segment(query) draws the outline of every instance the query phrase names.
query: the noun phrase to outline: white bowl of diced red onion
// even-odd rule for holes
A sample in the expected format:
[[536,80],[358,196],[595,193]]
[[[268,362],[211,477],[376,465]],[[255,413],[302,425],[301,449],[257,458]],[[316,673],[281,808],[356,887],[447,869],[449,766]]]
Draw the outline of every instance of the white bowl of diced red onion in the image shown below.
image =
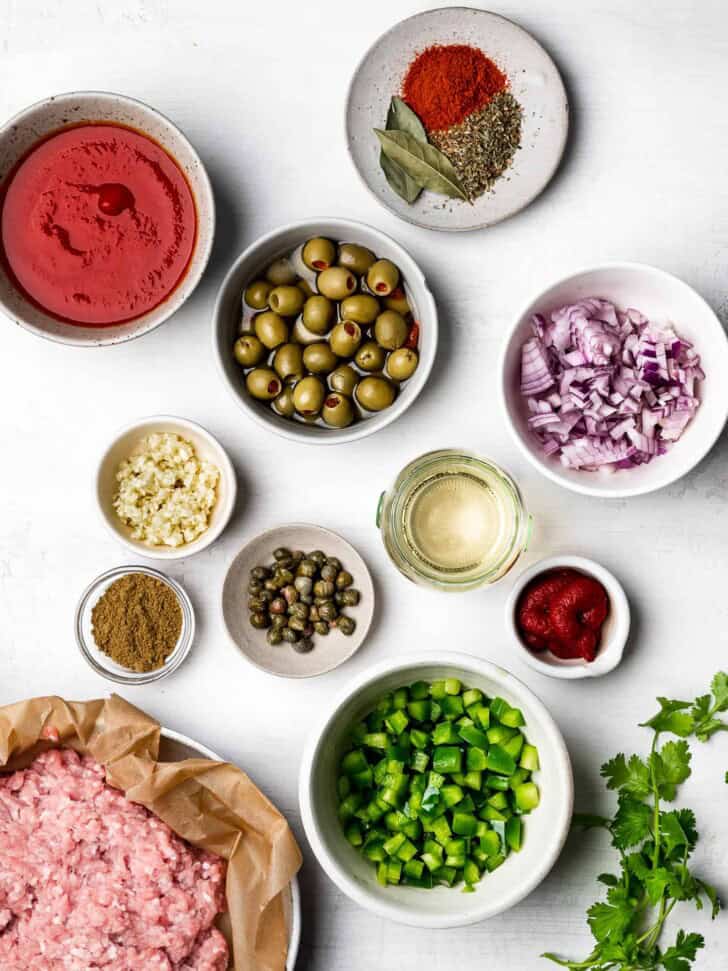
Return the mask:
[[514,322],[504,344],[501,362],[501,392],[504,411],[515,440],[528,459],[553,482],[584,495],[619,498],[649,493],[676,481],[698,464],[716,442],[728,418],[728,338],[718,318],[702,297],[683,281],[661,269],[638,263],[612,263],[579,271],[560,280],[531,300]]

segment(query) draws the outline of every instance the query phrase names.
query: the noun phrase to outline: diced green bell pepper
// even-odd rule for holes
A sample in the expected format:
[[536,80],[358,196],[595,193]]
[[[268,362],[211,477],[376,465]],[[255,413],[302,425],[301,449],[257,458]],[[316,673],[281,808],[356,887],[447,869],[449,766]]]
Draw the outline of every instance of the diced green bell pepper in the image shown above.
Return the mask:
[[539,805],[540,797],[538,787],[532,782],[527,782],[515,788],[514,792],[516,805],[520,811],[526,813],[531,811]]
[[385,718],[385,723],[390,732],[395,735],[400,735],[409,723],[409,719],[403,710],[395,710]]
[[469,837],[475,836],[477,831],[478,821],[474,815],[458,811],[454,811],[452,818],[452,828],[453,832],[460,836]]
[[505,827],[505,839],[507,844],[510,849],[516,852],[520,850],[522,843],[522,819],[516,815],[507,820]]
[[538,771],[540,767],[537,747],[529,744],[524,744],[519,764],[520,767],[530,772]]
[[435,746],[441,745],[456,744],[460,743],[460,737],[457,729],[452,722],[441,722],[436,725],[432,733],[432,741]]
[[457,773],[461,771],[462,763],[462,751],[458,748],[454,746],[439,746],[434,749],[433,758],[433,767],[436,772],[443,773]]
[[514,759],[501,747],[497,744],[491,746],[487,754],[487,767],[489,771],[508,776],[512,775],[516,768]]
[[489,746],[489,740],[486,734],[476,727],[466,725],[459,728],[459,736],[468,744],[479,748],[486,751]]

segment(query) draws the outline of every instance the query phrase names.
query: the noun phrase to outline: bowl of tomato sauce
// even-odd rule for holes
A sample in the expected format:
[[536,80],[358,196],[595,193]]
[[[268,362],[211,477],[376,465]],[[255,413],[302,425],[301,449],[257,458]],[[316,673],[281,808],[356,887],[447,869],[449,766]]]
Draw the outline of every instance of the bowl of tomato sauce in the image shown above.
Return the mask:
[[150,106],[126,96],[105,92],[75,92],[50,97],[23,110],[0,127],[0,309],[15,322],[38,336],[76,346],[99,346],[124,342],[154,329],[179,309],[196,287],[206,268],[214,238],[215,210],[211,186],[203,164],[193,146],[173,123]]
[[623,586],[610,571],[592,560],[577,555],[557,555],[540,560],[527,569],[517,578],[506,603],[506,624],[521,660],[534,670],[551,677],[572,679],[604,675],[615,668],[621,661],[630,630],[630,608]]

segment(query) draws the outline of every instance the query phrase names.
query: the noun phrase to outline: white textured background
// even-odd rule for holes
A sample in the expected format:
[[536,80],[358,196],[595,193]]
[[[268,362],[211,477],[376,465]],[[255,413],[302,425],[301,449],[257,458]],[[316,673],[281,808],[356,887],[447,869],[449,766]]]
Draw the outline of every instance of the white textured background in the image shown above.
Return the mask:
[[[230,529],[212,549],[168,571],[186,585],[199,613],[199,638],[185,667],[163,684],[122,693],[168,725],[197,738],[245,767],[292,821],[303,846],[304,937],[299,966],[304,971],[448,971],[453,968],[529,970],[548,967],[537,955],[546,948],[579,958],[590,943],[582,912],[598,892],[593,878],[613,861],[600,835],[572,838],[552,875],[525,903],[499,918],[461,931],[425,933],[386,923],[360,910],[333,888],[308,851],[298,823],[295,773],[308,724],[350,677],[374,661],[414,648],[458,647],[512,667],[549,705],[564,732],[574,761],[579,809],[607,809],[598,765],[620,749],[644,748],[650,738],[636,724],[652,714],[655,694],[698,694],[727,658],[726,544],[728,540],[726,437],[692,475],[663,494],[614,503],[572,496],[541,478],[518,456],[506,433],[496,400],[496,354],[505,327],[524,299],[556,276],[585,263],[618,258],[650,261],[682,276],[728,317],[725,278],[728,249],[728,124],[723,97],[728,86],[728,16],[723,0],[550,0],[502,0],[497,9],[534,32],[562,67],[573,109],[573,132],[563,168],[544,196],[521,215],[486,232],[465,236],[434,235],[397,221],[367,195],[347,158],[341,124],[346,83],[363,51],[392,23],[421,9],[406,0],[373,0],[352,6],[330,0],[266,3],[178,0],[0,0],[0,117],[49,94],[84,87],[117,90],[154,104],[184,128],[208,166],[218,200],[219,230],[211,268],[185,309],[155,333],[118,348],[83,351],[41,341],[7,323],[0,330],[0,704],[45,692],[86,699],[109,690],[84,664],[73,641],[72,615],[80,590],[100,571],[129,560],[97,519],[92,490],[95,462],[113,429],[133,417],[167,411],[200,420],[227,444],[240,474],[241,500]],[[209,344],[213,296],[226,268],[244,246],[277,224],[317,215],[346,216],[370,222],[398,238],[421,263],[440,305],[442,334],[438,361],[428,390],[404,419],[362,443],[329,449],[298,446],[273,437],[245,420],[218,380]],[[570,550],[598,559],[622,578],[635,610],[631,648],[618,672],[594,682],[552,682],[518,665],[504,638],[503,605],[511,583],[456,599],[410,586],[388,564],[373,522],[377,498],[405,460],[432,448],[461,445],[480,451],[509,467],[521,485],[538,526],[529,558]],[[226,640],[217,608],[226,565],[247,538],[279,521],[317,521],[344,533],[366,556],[378,583],[381,610],[369,641],[353,661],[332,675],[304,683],[273,679],[247,666]],[[696,865],[728,895],[727,736],[698,751],[684,797],[697,811],[702,836]],[[684,904],[673,925],[704,932],[709,945],[697,964],[702,971],[723,971],[728,965],[728,915],[713,924]]]

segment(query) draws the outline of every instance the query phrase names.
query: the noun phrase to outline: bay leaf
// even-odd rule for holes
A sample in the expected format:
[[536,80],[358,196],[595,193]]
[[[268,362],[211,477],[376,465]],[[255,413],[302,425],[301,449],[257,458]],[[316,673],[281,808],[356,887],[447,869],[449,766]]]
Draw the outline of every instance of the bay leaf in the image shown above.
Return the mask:
[[[415,203],[422,190],[422,186],[404,171],[401,166],[389,158],[382,150],[380,156],[380,165],[391,188],[409,204]],[[404,131],[426,142],[427,134],[418,116],[402,99],[395,96],[391,100],[386,122],[386,129]]]
[[380,156],[380,165],[390,186],[394,192],[410,204],[416,201],[422,190],[422,186],[407,174],[401,166],[389,158],[382,150]]
[[386,123],[386,129],[406,132],[421,141],[427,143],[428,139],[426,131],[419,117],[401,98],[394,96],[391,100]]
[[422,187],[442,195],[469,201],[452,164],[447,157],[432,145],[421,142],[408,133],[401,131],[385,131],[374,129],[383,151],[388,158],[397,164]]

